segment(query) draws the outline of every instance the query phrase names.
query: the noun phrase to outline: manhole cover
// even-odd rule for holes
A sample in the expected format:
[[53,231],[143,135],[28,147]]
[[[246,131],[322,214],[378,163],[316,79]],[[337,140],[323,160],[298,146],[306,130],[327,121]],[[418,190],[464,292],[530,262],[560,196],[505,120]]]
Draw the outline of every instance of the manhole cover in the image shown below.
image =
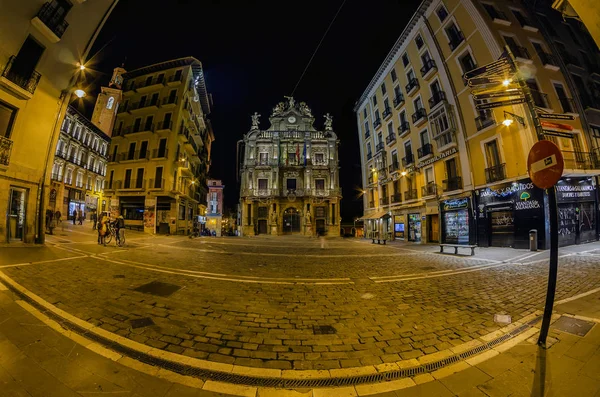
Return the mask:
[[134,291],[140,292],[157,296],[166,297],[170,296],[170,295],[182,288],[177,285],[156,281],[154,281],[147,284],[142,285],[134,289]]
[[147,317],[148,318],[141,318],[129,320],[133,329],[141,328],[146,326],[155,325],[155,324],[151,318]]
[[586,335],[594,325],[594,323],[570,317],[562,316],[552,325],[552,329],[553,328],[559,331],[570,333],[582,337]]
[[313,326],[313,333],[316,335],[332,334],[336,334],[336,329],[332,326],[328,325],[320,326],[315,326],[317,325]]
[[116,275],[113,275],[113,278],[125,278],[125,275],[121,275],[120,274]]

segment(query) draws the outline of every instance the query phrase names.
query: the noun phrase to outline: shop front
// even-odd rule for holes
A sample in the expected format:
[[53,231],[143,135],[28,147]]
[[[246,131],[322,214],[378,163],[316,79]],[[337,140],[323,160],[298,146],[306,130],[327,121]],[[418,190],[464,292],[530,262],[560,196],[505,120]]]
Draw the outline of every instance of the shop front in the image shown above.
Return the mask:
[[549,239],[545,211],[545,196],[543,190],[535,187],[529,178],[514,182],[480,189],[475,191],[477,235],[477,244],[482,247],[492,246],[497,247],[511,247],[521,249],[529,248],[529,231],[533,229],[537,230],[538,242],[538,248],[546,250]]
[[393,215],[394,229],[394,239],[403,240],[405,239],[405,216],[403,215]]
[[445,200],[440,202],[440,211],[442,220],[441,225],[441,242],[444,244],[466,244],[464,245],[475,244],[476,238],[475,225],[471,201],[470,197],[462,197]]
[[407,218],[408,216],[408,241],[410,242],[421,243],[421,235],[422,231],[421,226],[421,213],[408,213]]
[[596,187],[592,178],[578,178],[572,177],[561,179],[556,185],[558,209],[559,221],[559,246],[564,246],[583,243],[597,240],[596,207]]

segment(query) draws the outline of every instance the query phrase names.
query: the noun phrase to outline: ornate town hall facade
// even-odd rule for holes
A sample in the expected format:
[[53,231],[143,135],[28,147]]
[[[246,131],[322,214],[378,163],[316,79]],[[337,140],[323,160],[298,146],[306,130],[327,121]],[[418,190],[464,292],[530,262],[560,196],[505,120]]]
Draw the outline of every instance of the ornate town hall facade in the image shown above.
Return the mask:
[[254,113],[250,131],[244,136],[241,157],[240,227],[243,235],[272,234],[276,235],[295,234],[310,236],[323,235],[339,235],[341,190],[339,186],[338,146],[339,142],[332,128],[332,118],[329,114],[325,115],[324,131],[317,131],[313,125],[315,119],[307,105],[302,102],[297,104],[293,97],[288,97],[287,103],[281,102],[274,108],[269,120],[271,125],[266,131],[259,128],[259,114]]

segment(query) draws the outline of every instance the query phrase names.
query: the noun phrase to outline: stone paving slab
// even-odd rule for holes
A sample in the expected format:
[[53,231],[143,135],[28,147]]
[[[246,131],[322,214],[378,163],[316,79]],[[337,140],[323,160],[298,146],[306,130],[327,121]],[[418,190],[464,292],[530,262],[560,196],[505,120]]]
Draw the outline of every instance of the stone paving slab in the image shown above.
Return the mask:
[[[106,330],[158,349],[216,362],[250,367],[280,369],[325,370],[383,364],[421,357],[471,341],[501,328],[492,321],[495,313],[509,314],[517,320],[543,307],[547,268],[542,262],[525,265],[504,265],[475,272],[429,279],[425,278],[403,282],[375,284],[368,276],[396,274],[421,274],[469,268],[485,263],[459,257],[426,253],[398,255],[384,259],[363,255],[395,249],[368,245],[341,239],[328,241],[329,248],[344,247],[347,257],[338,258],[327,256],[327,249],[321,250],[318,241],[302,239],[252,241],[257,250],[273,254],[273,245],[288,244],[288,252],[297,254],[299,258],[268,256],[270,266],[258,267],[263,257],[237,254],[247,239],[219,239],[211,243],[232,255],[200,251],[208,240],[172,237],[136,240],[140,243],[151,241],[153,245],[122,249],[79,243],[47,248],[51,252],[60,251],[65,258],[74,253],[63,250],[75,248],[79,252],[102,253],[106,255],[2,269],[7,275],[59,308]],[[571,256],[561,259],[557,300],[600,287],[600,276],[597,271],[597,257]],[[227,281],[193,277],[179,270],[198,271],[267,278],[292,278],[296,276],[351,278],[352,284],[332,285],[288,284],[280,285]],[[160,281],[183,287],[168,298],[133,291],[136,287],[154,281]],[[337,333],[329,335],[314,335],[314,326],[332,325]],[[150,317],[156,325],[133,329],[131,320]],[[147,264],[140,267],[132,267],[119,260]],[[300,257],[308,251],[323,257],[315,258]],[[176,249],[179,244],[193,250]],[[177,270],[164,273],[164,267]]]

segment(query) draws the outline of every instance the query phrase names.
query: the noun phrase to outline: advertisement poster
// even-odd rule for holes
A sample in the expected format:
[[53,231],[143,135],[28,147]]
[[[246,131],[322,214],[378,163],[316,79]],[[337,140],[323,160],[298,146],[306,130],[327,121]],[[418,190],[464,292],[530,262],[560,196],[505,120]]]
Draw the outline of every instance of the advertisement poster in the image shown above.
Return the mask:
[[405,216],[399,215],[395,215],[394,218],[394,233],[395,237],[400,239],[404,239],[405,230],[404,217]]
[[119,199],[111,199],[110,202],[110,208],[109,210],[111,219],[116,219],[119,215]]
[[146,198],[145,201],[144,218],[144,228],[148,228],[153,229],[155,228],[155,215],[156,199],[150,199]]

